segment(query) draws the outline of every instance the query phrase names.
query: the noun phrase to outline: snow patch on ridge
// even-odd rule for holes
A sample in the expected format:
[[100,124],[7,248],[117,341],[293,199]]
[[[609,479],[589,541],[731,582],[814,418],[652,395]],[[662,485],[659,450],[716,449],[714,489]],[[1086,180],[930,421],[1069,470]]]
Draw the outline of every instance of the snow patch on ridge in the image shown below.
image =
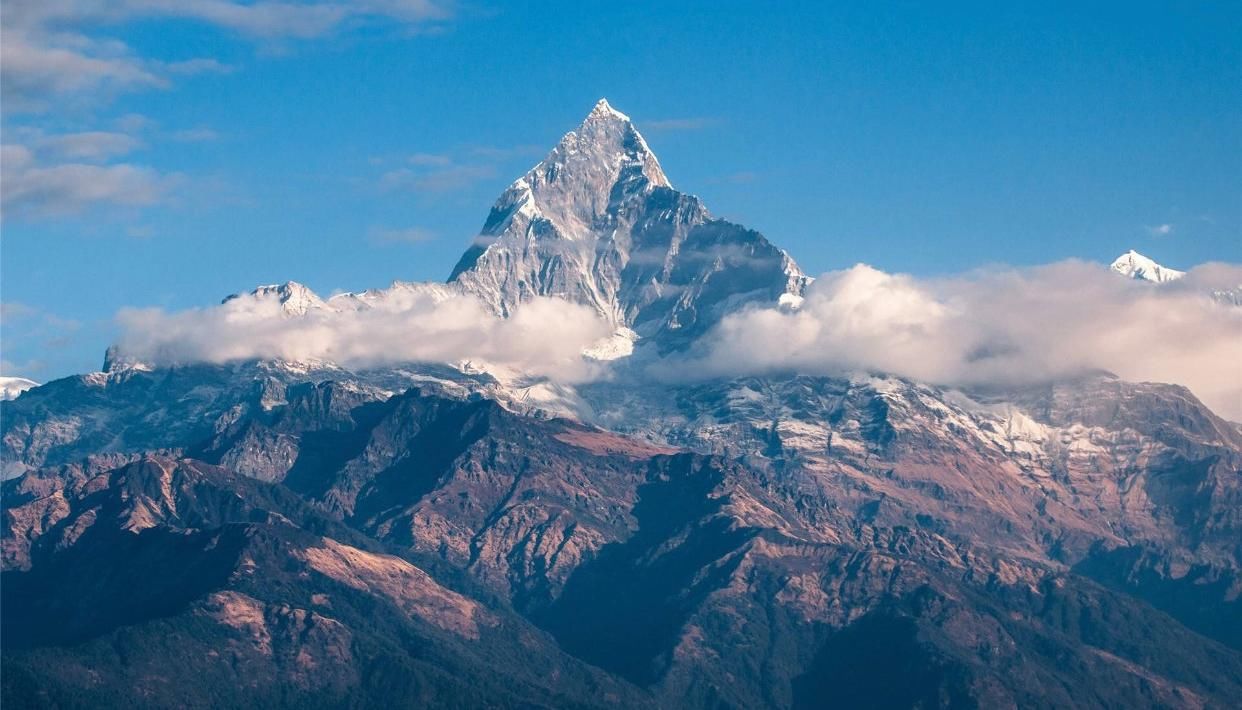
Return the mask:
[[1129,251],[1114,260],[1110,267],[1113,271],[1133,279],[1158,283],[1165,283],[1183,278],[1187,273],[1163,266],[1151,259],[1133,250]]
[[22,377],[4,376],[0,376],[0,401],[16,399],[23,392],[29,389],[39,386],[39,383]]

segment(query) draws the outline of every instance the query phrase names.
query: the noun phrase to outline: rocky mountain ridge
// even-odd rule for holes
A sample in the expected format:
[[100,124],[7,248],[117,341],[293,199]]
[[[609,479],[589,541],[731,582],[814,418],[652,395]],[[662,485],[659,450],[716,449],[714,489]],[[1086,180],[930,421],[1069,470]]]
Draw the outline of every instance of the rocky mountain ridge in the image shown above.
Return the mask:
[[[723,425],[737,412],[726,440],[740,445],[717,454],[691,452],[561,420],[536,421],[514,414],[486,399],[460,400],[414,390],[384,398],[356,387],[324,382],[256,392],[222,413],[197,442],[190,435],[164,454],[116,453],[28,473],[5,484],[5,607],[34,620],[84,604],[81,637],[114,644],[184,632],[218,652],[244,642],[263,691],[311,686],[305,669],[338,657],[345,671],[315,681],[334,683],[331,693],[372,692],[363,669],[392,656],[356,641],[392,632],[350,610],[378,603],[405,612],[435,648],[465,648],[434,662],[468,674],[524,623],[553,658],[584,680],[563,680],[554,692],[578,694],[585,705],[673,704],[789,707],[885,695],[885,673],[849,671],[841,651],[882,654],[921,670],[907,695],[892,698],[892,707],[920,702],[919,697],[958,697],[961,703],[1066,703],[1058,689],[1107,683],[1088,704],[1227,705],[1242,667],[1237,630],[1238,436],[1184,393],[1102,380],[1084,389],[1027,393],[1036,418],[995,432],[989,446],[961,430],[971,420],[949,394],[901,382],[852,382],[805,378],[766,405],[747,393],[710,408]],[[138,564],[165,564],[164,622],[113,609],[115,591],[72,584],[72,600],[53,591],[63,575],[85,573],[84,559],[140,575]],[[42,659],[58,658],[57,669],[83,662],[35,629],[10,657],[24,676],[65,693],[94,693],[62,670],[50,677]],[[180,560],[216,570],[207,550],[224,550],[218,572],[196,583],[157,559],[128,552],[139,541],[178,540]],[[811,408],[772,428],[754,427],[759,411],[806,402]],[[1036,446],[1038,427],[1090,427],[1087,437]],[[825,403],[829,443],[809,445],[815,405]],[[1171,406],[1187,429],[1168,431],[1143,413]],[[1124,412],[1100,406],[1107,391],[1122,387]],[[536,695],[552,691],[519,673],[512,682]],[[742,392],[758,392],[764,383],[735,384]],[[148,661],[130,659],[120,679]]]

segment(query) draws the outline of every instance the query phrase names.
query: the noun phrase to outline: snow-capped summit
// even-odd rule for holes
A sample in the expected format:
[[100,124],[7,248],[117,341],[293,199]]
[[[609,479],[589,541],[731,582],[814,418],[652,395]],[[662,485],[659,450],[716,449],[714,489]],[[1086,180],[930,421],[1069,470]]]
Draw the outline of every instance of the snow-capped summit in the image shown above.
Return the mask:
[[623,121],[631,121],[629,116],[615,109],[608,101],[605,97],[601,97],[595,104],[589,117],[593,117],[610,118]]
[[40,385],[36,382],[22,377],[4,376],[0,376],[0,401],[16,399],[22,392]]
[[481,299],[500,315],[508,315],[523,302],[535,296],[558,296],[590,306],[616,326],[631,328],[644,338],[660,332],[689,336],[702,331],[731,308],[753,300],[776,302],[785,293],[800,295],[807,280],[792,259],[758,233],[712,217],[698,198],[675,190],[632,120],[601,98],[578,128],[566,134],[548,156],[513,184],[497,200],[474,245],[466,251],[448,279]]
[[1114,271],[1130,278],[1157,283],[1164,283],[1182,278],[1185,272],[1164,267],[1153,260],[1133,250],[1130,250],[1113,261],[1110,268]]
[[259,300],[276,298],[281,306],[282,314],[286,316],[301,316],[312,310],[327,308],[325,301],[312,291],[309,287],[294,281],[289,281],[283,284],[276,284],[264,285],[257,287],[248,294],[233,294],[223,299],[222,303],[226,303],[247,297]]

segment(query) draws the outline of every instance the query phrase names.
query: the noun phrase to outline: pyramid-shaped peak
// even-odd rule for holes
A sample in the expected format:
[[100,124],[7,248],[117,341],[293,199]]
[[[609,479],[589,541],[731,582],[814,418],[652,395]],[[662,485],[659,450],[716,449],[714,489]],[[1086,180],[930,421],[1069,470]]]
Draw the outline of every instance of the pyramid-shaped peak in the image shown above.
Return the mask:
[[595,105],[587,118],[588,121],[592,119],[606,119],[624,121],[628,122],[632,120],[625,114],[617,110],[610,104],[606,98],[600,98]]
[[[655,187],[671,187],[656,157],[629,117],[613,108],[606,99],[600,99],[577,129],[566,134],[543,160],[511,187],[498,203],[527,202],[559,227],[565,235],[573,235],[602,216],[617,194],[638,194]],[[619,193],[615,189],[619,184],[625,187]]]

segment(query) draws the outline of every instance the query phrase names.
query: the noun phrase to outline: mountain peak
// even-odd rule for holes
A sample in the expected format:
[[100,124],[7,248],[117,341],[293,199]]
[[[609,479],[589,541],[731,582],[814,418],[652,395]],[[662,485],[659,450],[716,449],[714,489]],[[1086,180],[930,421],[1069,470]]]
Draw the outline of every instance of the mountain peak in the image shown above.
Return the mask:
[[496,242],[503,241],[494,251],[517,249],[520,244],[537,237],[541,243],[586,243],[600,224],[608,222],[621,203],[642,198],[657,188],[672,188],[658,160],[630,119],[615,109],[604,99],[600,99],[577,129],[566,133],[543,160],[511,184],[495,203],[475,245],[464,254],[450,276],[449,281],[459,281]]
[[604,118],[629,122],[631,119],[625,114],[613,108],[606,98],[600,98],[597,102],[588,116],[588,120],[593,118],[598,119]]
[[1165,267],[1132,249],[1117,258],[1111,265],[1112,270],[1129,278],[1157,283],[1164,283],[1178,279],[1184,276],[1185,272]]
[[244,298],[249,298],[258,300],[269,299],[276,299],[279,303],[283,314],[290,316],[297,316],[304,315],[311,310],[325,308],[325,302],[308,287],[295,281],[288,281],[283,284],[272,284],[258,286],[248,294],[233,294],[223,299],[222,304]]
[[661,331],[686,342],[718,320],[728,310],[749,301],[776,302],[784,295],[800,296],[807,279],[788,256],[756,232],[712,217],[697,197],[676,191],[632,121],[601,98],[578,128],[565,134],[545,159],[513,183],[495,203],[474,245],[465,252],[448,279],[502,315],[509,316],[520,303],[535,297],[558,297],[590,306],[612,324],[645,338]]
[[[594,167],[607,170],[610,175],[616,170],[616,179],[641,176],[652,186],[671,187],[657,159],[629,116],[615,109],[605,98],[601,98],[576,130],[567,133],[545,159],[530,173],[536,173],[540,167],[555,169],[558,164],[576,163],[579,168],[584,161],[594,162]],[[580,173],[566,177],[583,177]]]

